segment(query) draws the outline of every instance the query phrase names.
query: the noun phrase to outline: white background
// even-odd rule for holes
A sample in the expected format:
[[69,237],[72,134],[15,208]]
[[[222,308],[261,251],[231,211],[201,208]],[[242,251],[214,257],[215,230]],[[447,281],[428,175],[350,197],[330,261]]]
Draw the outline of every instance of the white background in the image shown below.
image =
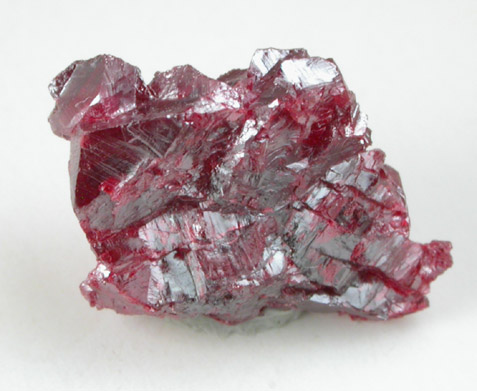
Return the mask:
[[[120,390],[335,390],[469,390],[477,385],[477,312],[476,205],[477,1],[278,1],[99,1],[0,1],[0,390],[58,390],[81,389]],[[156,71],[187,63],[214,77],[234,67],[246,67],[255,48],[271,46],[282,48],[305,47],[313,55],[334,58],[370,120],[375,146],[387,151],[388,162],[401,172],[412,220],[412,239],[425,242],[435,239],[452,240],[455,266],[433,284],[429,310],[387,323],[358,322],[336,315],[310,314],[285,327],[249,336],[236,335],[226,338],[199,332],[154,318],[121,316],[109,311],[92,310],[80,294],[77,286],[96,262],[70,206],[67,167],[69,144],[51,133],[46,119],[54,105],[46,87],[53,76],[73,61],[109,52],[141,68],[147,81]]]

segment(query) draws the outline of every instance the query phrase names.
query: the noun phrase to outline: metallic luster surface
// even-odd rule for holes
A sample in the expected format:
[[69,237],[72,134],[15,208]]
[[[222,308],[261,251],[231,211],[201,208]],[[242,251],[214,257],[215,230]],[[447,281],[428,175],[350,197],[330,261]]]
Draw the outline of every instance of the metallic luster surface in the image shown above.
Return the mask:
[[369,150],[370,134],[365,117],[333,60],[309,56],[304,49],[282,50],[272,48],[256,50],[248,70],[233,70],[214,81],[188,65],[157,73],[149,84],[144,83],[137,68],[113,56],[101,55],[87,61],[76,61],[57,76],[49,87],[56,104],[49,119],[54,133],[71,141],[70,177],[73,207],[98,259],[98,265],[81,285],[82,294],[94,307],[111,308],[121,313],[190,318],[205,316],[232,325],[254,318],[267,310],[288,310],[339,311],[358,318],[379,319],[394,318],[426,308],[430,282],[451,266],[450,243],[437,241],[422,245],[409,240],[409,217],[398,172],[385,164],[382,150]]

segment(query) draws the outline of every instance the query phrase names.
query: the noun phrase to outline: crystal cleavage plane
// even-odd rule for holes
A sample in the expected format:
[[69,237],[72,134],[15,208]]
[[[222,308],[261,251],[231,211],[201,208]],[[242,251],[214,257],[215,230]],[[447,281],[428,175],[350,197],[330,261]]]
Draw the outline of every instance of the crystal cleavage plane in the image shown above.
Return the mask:
[[263,314],[266,309],[320,311],[338,311],[354,318],[387,319],[399,317],[426,308],[430,283],[452,265],[450,242],[436,241],[422,245],[409,240],[409,216],[398,172],[384,163],[384,152],[366,149],[371,143],[366,119],[333,60],[309,56],[304,49],[286,50],[271,49],[257,50],[247,70],[233,70],[214,80],[187,65],[156,73],[148,85],[142,80],[139,69],[114,56],[100,55],[87,61],[76,61],[57,76],[49,86],[56,105],[49,118],[53,132],[71,142],[70,172],[72,201],[75,212],[99,263],[81,285],[81,292],[93,307],[113,309],[120,313],[190,318],[203,315],[232,326]]

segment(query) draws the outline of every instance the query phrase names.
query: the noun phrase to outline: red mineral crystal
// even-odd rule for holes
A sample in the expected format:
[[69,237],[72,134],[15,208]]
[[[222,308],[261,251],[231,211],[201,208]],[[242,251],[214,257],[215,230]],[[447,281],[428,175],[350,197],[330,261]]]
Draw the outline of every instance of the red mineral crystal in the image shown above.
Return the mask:
[[214,80],[187,65],[156,73],[149,85],[144,83],[137,68],[113,56],[101,55],[87,61],[76,61],[57,76],[49,86],[56,105],[49,119],[54,133],[71,141],[70,177],[74,210],[99,262],[80,287],[85,298],[96,308],[111,308],[121,313],[182,317],[207,316],[227,324],[236,324],[261,315],[265,309],[332,310],[371,320],[395,318],[426,308],[430,282],[452,265],[449,242],[434,241],[424,245],[409,241],[409,218],[398,172],[385,164],[382,150],[366,150],[371,141],[365,118],[333,60],[309,56],[305,50],[256,50],[248,70],[234,70]]

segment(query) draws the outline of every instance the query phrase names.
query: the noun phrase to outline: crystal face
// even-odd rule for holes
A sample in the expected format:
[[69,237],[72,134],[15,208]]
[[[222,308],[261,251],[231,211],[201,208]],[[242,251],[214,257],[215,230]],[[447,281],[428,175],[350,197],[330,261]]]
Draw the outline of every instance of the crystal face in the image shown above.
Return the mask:
[[384,152],[367,149],[371,142],[365,118],[333,60],[309,56],[304,49],[289,50],[268,49],[256,51],[247,70],[233,70],[214,80],[188,65],[157,73],[147,86],[137,68],[113,56],[101,55],[87,61],[76,61],[57,76],[49,87],[56,104],[49,120],[54,133],[71,141],[70,175],[72,200],[75,212],[99,262],[80,287],[85,298],[96,308],[111,308],[120,313],[183,317],[207,316],[227,324],[236,324],[261,315],[265,309],[336,311],[367,319],[390,319],[426,308],[430,283],[452,265],[449,242],[435,241],[422,245],[409,240],[409,217],[398,172],[384,163]]

